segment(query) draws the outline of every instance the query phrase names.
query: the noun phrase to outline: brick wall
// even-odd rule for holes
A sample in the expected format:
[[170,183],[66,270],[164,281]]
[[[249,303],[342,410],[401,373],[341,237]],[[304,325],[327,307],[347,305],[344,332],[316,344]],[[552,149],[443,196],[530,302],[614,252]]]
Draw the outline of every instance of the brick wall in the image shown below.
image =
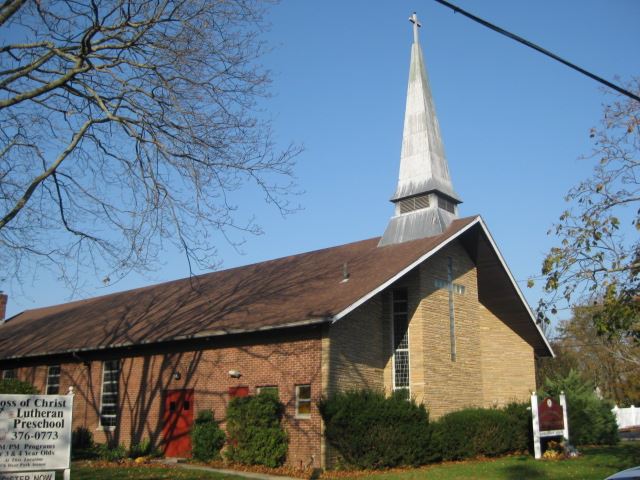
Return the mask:
[[[482,386],[480,364],[479,317],[478,311],[477,278],[475,266],[464,250],[458,243],[454,242],[420,266],[419,286],[422,300],[416,314],[416,322],[422,324],[421,330],[423,335],[424,351],[414,353],[422,356],[424,364],[423,375],[424,389],[422,398],[418,397],[420,389],[416,389],[416,398],[424,401],[434,419],[445,413],[481,403]],[[438,287],[435,281],[446,281],[448,273],[448,257],[453,259],[453,283],[464,286],[464,294],[454,293],[454,307],[456,358],[452,361],[449,306],[449,293],[446,287]]]
[[[321,466],[320,437],[321,421],[316,405],[321,395],[321,329],[313,329],[313,335],[287,336],[280,341],[269,340],[264,343],[243,343],[238,345],[169,353],[121,357],[121,363],[118,427],[112,431],[100,429],[99,418],[102,372],[102,360],[92,360],[85,363],[65,363],[61,364],[60,393],[66,393],[69,386],[74,385],[74,427],[85,426],[91,430],[97,442],[112,441],[126,445],[149,437],[156,445],[162,446],[162,426],[161,415],[163,391],[169,389],[194,389],[194,413],[204,409],[212,409],[217,420],[223,420],[229,399],[228,388],[234,386],[248,386],[251,394],[255,394],[257,386],[278,386],[280,399],[285,405],[284,425],[289,435],[288,463],[294,466]],[[295,418],[295,386],[310,383],[312,394],[312,413],[310,418]],[[31,381],[41,391],[45,390],[47,366],[21,367],[18,372],[19,379]],[[239,370],[242,375],[237,379],[229,377],[228,370]],[[177,372],[181,375],[179,381],[174,377]]]
[[485,406],[501,406],[514,400],[525,401],[529,399],[531,391],[535,391],[535,359],[532,347],[504,323],[482,305],[480,305],[480,341],[482,353],[482,369],[483,401]]
[[329,356],[328,377],[326,387],[327,394],[337,391],[359,388],[384,389],[383,370],[385,365],[383,328],[382,321],[382,300],[380,294],[376,296],[334,324],[329,329],[329,337],[325,347],[329,349]]

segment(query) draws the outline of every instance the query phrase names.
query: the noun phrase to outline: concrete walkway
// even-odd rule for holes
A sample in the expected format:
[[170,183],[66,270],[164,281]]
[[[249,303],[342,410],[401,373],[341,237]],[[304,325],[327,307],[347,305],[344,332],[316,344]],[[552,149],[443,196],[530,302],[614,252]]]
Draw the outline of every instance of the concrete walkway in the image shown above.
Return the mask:
[[241,471],[222,469],[184,463],[175,463],[178,467],[190,470],[195,470],[219,473],[221,474],[237,476],[258,480],[300,480],[300,479],[292,477],[271,475],[267,474],[252,472]]

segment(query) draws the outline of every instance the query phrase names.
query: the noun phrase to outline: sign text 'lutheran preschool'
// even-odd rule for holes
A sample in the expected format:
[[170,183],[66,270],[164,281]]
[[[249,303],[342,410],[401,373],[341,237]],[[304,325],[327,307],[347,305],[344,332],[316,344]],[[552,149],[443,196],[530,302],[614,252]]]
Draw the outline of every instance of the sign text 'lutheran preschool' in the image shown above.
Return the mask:
[[73,395],[0,395],[0,472],[24,472],[38,470],[60,470],[69,468]]

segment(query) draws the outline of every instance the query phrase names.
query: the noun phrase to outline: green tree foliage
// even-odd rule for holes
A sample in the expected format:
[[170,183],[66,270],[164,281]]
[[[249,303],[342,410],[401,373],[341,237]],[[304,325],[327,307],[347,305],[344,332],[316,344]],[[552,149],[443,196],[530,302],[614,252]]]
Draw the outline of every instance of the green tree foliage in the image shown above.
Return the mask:
[[575,445],[614,444],[618,442],[618,432],[616,420],[612,410],[613,406],[610,402],[598,398],[595,392],[595,386],[590,382],[585,380],[575,371],[571,371],[567,376],[556,378],[547,378],[542,389],[538,395],[542,397],[549,396],[558,397],[563,390],[567,400],[567,412],[569,419],[569,431],[570,443]]
[[427,411],[423,405],[417,405],[412,401],[407,401],[402,393],[386,397],[382,392],[366,390],[359,390],[338,393],[320,402],[319,409],[325,423],[325,435],[328,441],[339,453],[347,465],[362,468],[384,468],[402,465],[421,465],[433,459],[429,447],[431,436]]
[[[596,162],[592,176],[571,189],[566,196],[569,207],[561,216],[550,232],[557,237],[559,244],[548,252],[542,267],[547,297],[540,302],[539,314],[542,319],[550,309],[552,313],[561,305],[598,305],[593,311],[594,322],[601,334],[622,334],[636,341],[640,340],[640,304],[638,297],[640,262],[640,246],[638,234],[640,225],[640,103],[627,97],[618,96],[605,107],[601,126],[590,131],[595,145],[588,158]],[[640,79],[636,79],[629,89],[640,92]]]
[[39,394],[40,392],[31,384],[27,382],[22,381],[15,379],[2,379],[0,382],[0,394]]
[[288,438],[281,424],[284,407],[274,394],[266,393],[254,396],[235,398],[230,401],[227,411],[227,422],[226,427],[229,440],[229,445],[225,453],[228,459],[232,461],[249,465],[259,464],[274,468],[281,465],[285,462],[288,446]]
[[212,411],[208,410],[203,410],[198,413],[192,432],[192,454],[195,459],[203,461],[208,461],[220,458],[220,451],[224,445],[226,437],[219,424],[215,419]]
[[564,378],[573,370],[579,373],[580,377],[598,387],[603,396],[621,406],[627,406],[640,403],[640,370],[635,360],[640,358],[640,344],[621,332],[613,333],[609,335],[598,335],[598,329],[594,321],[591,307],[575,307],[571,318],[560,323],[557,328],[557,336],[551,343],[556,354],[556,358],[543,358],[538,360],[538,377],[541,381],[547,378]]

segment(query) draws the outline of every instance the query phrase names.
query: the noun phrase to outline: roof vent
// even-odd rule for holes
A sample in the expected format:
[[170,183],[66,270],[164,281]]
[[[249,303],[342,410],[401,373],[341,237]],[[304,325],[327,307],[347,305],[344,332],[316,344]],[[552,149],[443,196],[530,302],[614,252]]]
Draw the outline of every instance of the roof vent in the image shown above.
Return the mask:
[[346,261],[344,264],[343,262],[342,274],[342,278],[343,276],[341,283],[344,283],[349,281],[350,274],[348,270],[348,264]]

